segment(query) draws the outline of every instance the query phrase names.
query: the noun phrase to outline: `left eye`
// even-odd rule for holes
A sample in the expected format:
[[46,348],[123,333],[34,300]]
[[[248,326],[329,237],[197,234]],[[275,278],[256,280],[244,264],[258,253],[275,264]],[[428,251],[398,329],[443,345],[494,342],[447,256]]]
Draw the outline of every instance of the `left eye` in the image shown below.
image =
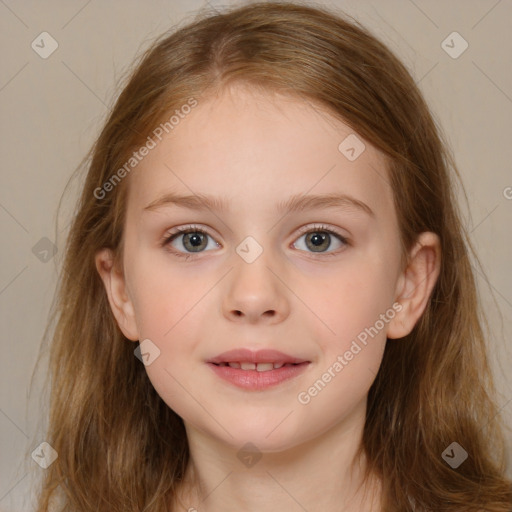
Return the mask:
[[[164,239],[162,245],[163,246],[171,245],[176,248],[172,243],[177,239],[180,243],[177,251],[172,251],[176,256],[188,258],[207,249],[208,245],[208,238],[211,238],[209,234],[201,228],[192,226],[187,228],[179,229]],[[327,249],[331,248],[333,237],[338,240],[339,248],[348,244],[347,239],[343,236],[324,226],[316,226],[301,234],[297,240],[305,237],[306,247],[313,252],[322,254],[326,253],[326,256],[336,255],[337,252],[326,252]],[[217,242],[213,241],[213,248],[221,246]]]
[[[324,253],[324,250],[331,248],[333,237],[338,239],[340,245],[338,249],[348,244],[347,239],[341,235],[329,229],[322,227],[311,229],[301,235],[298,240],[305,236],[306,247],[316,253]],[[325,254],[329,256],[338,254],[336,252],[331,252]]]

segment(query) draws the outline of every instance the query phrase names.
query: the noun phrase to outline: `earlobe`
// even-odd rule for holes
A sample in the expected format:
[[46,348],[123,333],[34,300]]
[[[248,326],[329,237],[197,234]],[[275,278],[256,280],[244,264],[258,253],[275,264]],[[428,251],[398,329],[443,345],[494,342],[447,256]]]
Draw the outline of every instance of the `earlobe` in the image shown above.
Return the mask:
[[132,341],[138,341],[139,339],[135,318],[134,310],[132,302],[128,294],[125,279],[123,272],[116,267],[113,254],[110,249],[102,249],[96,253],[95,260],[96,268],[104,284],[110,305],[112,311],[119,327],[125,336]]
[[425,232],[420,234],[410,254],[409,262],[398,279],[396,291],[396,301],[402,305],[402,309],[388,325],[387,337],[393,339],[402,338],[411,332],[427,306],[430,296],[439,276],[441,264],[441,249],[439,237],[435,233]]

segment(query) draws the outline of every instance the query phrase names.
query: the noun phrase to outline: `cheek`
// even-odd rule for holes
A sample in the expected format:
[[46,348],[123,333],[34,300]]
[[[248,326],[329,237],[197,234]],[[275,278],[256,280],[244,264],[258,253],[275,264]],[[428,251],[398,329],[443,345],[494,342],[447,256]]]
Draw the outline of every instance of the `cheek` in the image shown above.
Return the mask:
[[389,323],[394,317],[396,313],[393,307],[393,281],[390,277],[391,272],[386,272],[386,263],[378,258],[361,258],[353,265],[341,269],[327,280],[321,294],[318,288],[311,288],[308,303],[319,312],[322,322],[314,322],[315,327],[313,335],[321,349],[321,357],[315,370],[296,397],[296,402],[303,413],[313,416],[322,416],[325,425],[333,425],[352,411],[364,400],[379,370],[387,340],[386,334]]
[[320,347],[321,357],[313,375],[303,387],[297,397],[298,407],[304,407],[308,414],[324,414],[327,425],[336,421],[343,412],[352,410],[367,394],[379,369],[387,340],[387,328],[397,312],[392,308],[394,299],[393,262],[382,257],[382,252],[375,251],[362,254],[352,259],[335,272],[331,272],[328,279],[321,279],[322,287],[314,287],[308,284],[308,304],[323,322],[315,321],[313,335]]
[[391,308],[394,300],[394,285],[392,264],[383,258],[375,257],[370,254],[352,258],[344,264],[330,267],[329,271],[313,280],[308,278],[300,288],[305,302],[318,319],[316,333],[318,338],[325,341],[327,351],[335,345],[337,349],[341,349],[364,330],[373,326],[378,322],[377,328],[383,331],[381,338],[385,336],[387,322],[384,326],[380,320],[382,315]]
[[306,424],[310,436],[318,435],[317,429],[321,426],[324,431],[345,420],[357,411],[361,411],[362,405],[366,403],[368,392],[374,380],[382,359],[385,343],[373,341],[371,345],[358,349],[360,353],[354,354],[349,362],[341,353],[333,359],[299,391],[296,397],[296,409],[299,417],[308,418],[322,418],[318,424]]
[[173,268],[162,259],[145,260],[139,257],[139,264],[131,268],[131,286],[136,320],[141,339],[149,339],[159,350],[158,356],[145,368],[152,385],[168,406],[185,419],[190,408],[190,397],[185,390],[194,391],[195,377],[190,370],[193,361],[199,358],[197,354],[199,343],[204,337],[204,322],[200,321],[208,315],[206,309],[212,307],[206,295],[211,286],[209,276],[198,277],[196,273],[183,271],[175,264]]
[[179,325],[187,322],[187,315],[194,310],[209,287],[207,278],[202,279],[193,273],[185,271],[179,265],[171,264],[166,254],[159,254],[155,257],[141,252],[131,270],[131,284],[136,320],[139,330],[144,337],[163,341],[172,336]]

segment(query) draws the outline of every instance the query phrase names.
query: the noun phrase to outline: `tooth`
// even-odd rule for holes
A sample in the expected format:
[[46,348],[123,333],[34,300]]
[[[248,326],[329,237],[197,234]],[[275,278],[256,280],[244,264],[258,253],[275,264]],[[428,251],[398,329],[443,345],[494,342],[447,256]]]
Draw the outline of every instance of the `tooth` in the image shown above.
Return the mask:
[[275,369],[273,363],[258,363],[256,368],[258,372],[263,372]]
[[256,364],[254,363],[241,363],[241,369],[244,370],[255,370],[256,368]]
[[240,363],[236,362],[231,362],[227,364],[232,368],[239,369],[241,368],[241,367]]
[[273,367],[276,369],[278,369],[282,367],[283,365],[283,363],[274,363]]

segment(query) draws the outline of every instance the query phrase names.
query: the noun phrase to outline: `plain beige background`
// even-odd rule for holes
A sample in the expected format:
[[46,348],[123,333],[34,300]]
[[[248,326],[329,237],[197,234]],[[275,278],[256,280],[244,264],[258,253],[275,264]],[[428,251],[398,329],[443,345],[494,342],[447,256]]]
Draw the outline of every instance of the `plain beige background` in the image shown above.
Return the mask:
[[[94,140],[119,90],[119,80],[135,57],[160,33],[189,21],[206,2],[167,0],[146,2],[124,1],[7,1],[0,1],[0,34],[3,63],[0,74],[0,104],[2,108],[0,218],[2,236],[0,276],[0,306],[3,356],[0,360],[0,511],[30,510],[30,482],[44,471],[31,460],[30,453],[43,441],[41,411],[45,410],[45,398],[38,395],[41,384],[36,378],[33,395],[28,399],[29,384],[51,303],[67,225],[77,189],[72,187],[60,216],[58,231],[54,230],[58,203],[65,185]],[[512,2],[494,0],[363,0],[336,0],[317,3],[344,10],[367,26],[400,56],[418,82],[454,152],[469,198],[466,222],[489,279],[489,286],[479,273],[477,279],[494,332],[489,344],[499,390],[501,412],[508,425],[512,425],[512,354],[507,345],[512,333],[512,286],[510,228],[512,217],[512,88],[510,23],[512,19]],[[56,51],[44,60],[30,45],[42,32],[47,32],[59,43]],[[451,55],[444,50],[441,43],[455,31],[462,35],[448,38]],[[210,1],[210,6],[217,7],[234,3]],[[51,247],[54,242],[58,253],[52,258]],[[454,59],[467,41],[468,49]]]

